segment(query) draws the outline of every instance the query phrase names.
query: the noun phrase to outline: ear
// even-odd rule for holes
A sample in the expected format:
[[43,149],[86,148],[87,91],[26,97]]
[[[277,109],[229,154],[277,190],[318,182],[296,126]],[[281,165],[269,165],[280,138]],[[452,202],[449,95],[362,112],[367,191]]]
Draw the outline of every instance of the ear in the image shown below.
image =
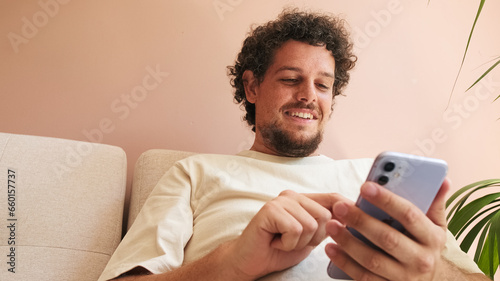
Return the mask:
[[245,70],[242,76],[245,93],[247,101],[254,104],[256,101],[257,95],[258,81],[255,77],[252,71],[248,70]]

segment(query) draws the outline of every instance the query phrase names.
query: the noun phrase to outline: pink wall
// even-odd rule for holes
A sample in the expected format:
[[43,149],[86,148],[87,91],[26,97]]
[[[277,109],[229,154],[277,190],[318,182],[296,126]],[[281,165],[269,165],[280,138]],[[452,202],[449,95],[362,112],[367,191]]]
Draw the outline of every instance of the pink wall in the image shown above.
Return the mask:
[[484,64],[500,54],[500,40],[494,27],[500,26],[500,1],[488,1],[478,24],[461,77],[452,96],[450,94],[479,1],[411,1],[407,0],[351,1],[321,0],[310,4],[305,1],[223,0],[197,1],[72,1],[41,0],[37,1],[0,1],[0,90],[0,131],[94,141],[123,147],[128,155],[130,173],[138,156],[147,149],[163,148],[215,153],[235,153],[250,146],[253,135],[241,121],[242,111],[233,103],[225,67],[232,63],[250,25],[274,18],[286,4],[343,14],[350,24],[357,47],[359,62],[345,96],[339,98],[321,152],[335,158],[372,157],[382,150],[413,152],[446,159],[450,165],[450,175],[457,188],[476,180],[499,177],[500,157],[500,101],[491,103],[500,93],[500,69],[495,71],[480,85],[468,92],[463,92],[490,64]]
[[411,1],[407,0],[349,1],[320,0],[310,4],[305,1],[223,0],[197,1],[84,1],[42,0],[38,1],[0,1],[0,109],[0,131],[5,132],[48,136],[106,143],[123,147],[128,155],[130,175],[139,154],[152,147],[214,153],[235,153],[250,146],[254,136],[241,120],[242,112],[233,102],[225,67],[232,63],[251,24],[264,22],[275,17],[286,4],[343,14],[353,31],[359,62],[345,97],[339,97],[321,152],[335,158],[373,157],[383,149],[418,153],[447,159],[455,189],[477,180],[500,177],[500,101],[491,103],[500,93],[500,69],[494,71],[483,83],[466,93],[465,89],[490,66],[486,63],[500,54],[500,40],[494,27],[500,26],[500,1],[488,1],[479,22],[461,75],[454,92],[450,94],[479,1]]

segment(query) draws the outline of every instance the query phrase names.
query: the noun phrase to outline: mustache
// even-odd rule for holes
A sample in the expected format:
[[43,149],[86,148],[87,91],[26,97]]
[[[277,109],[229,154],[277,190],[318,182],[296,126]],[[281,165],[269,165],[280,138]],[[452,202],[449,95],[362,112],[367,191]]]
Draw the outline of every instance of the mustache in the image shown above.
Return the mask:
[[323,115],[321,110],[319,107],[312,103],[309,103],[307,104],[303,102],[292,102],[282,106],[282,110],[285,111],[286,111],[290,109],[306,109],[314,111],[318,113],[318,117],[320,117]]

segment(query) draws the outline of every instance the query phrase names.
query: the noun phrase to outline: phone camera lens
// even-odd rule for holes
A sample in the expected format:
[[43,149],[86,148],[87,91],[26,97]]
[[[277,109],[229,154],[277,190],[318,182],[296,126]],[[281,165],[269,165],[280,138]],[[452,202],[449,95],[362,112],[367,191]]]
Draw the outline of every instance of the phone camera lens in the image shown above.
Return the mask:
[[387,162],[386,164],[385,162],[384,168],[383,166],[384,171],[389,172],[393,171],[395,167],[395,164],[392,162]]
[[389,182],[389,178],[387,176],[383,175],[379,177],[377,181],[379,183],[377,184],[383,185],[387,184]]

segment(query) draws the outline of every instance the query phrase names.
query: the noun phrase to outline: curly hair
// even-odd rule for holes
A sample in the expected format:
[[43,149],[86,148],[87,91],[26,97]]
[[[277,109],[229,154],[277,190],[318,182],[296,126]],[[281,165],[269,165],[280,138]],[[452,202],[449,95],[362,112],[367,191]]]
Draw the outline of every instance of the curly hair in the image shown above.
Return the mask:
[[252,30],[249,35],[244,41],[241,51],[238,55],[234,66],[228,66],[228,74],[231,78],[231,86],[235,88],[234,101],[246,109],[245,119],[255,132],[255,105],[249,102],[246,98],[242,76],[245,70],[251,70],[259,83],[263,81],[265,73],[272,63],[276,50],[289,40],[295,40],[315,46],[325,46],[331,53],[335,62],[335,78],[333,90],[333,97],[341,94],[349,80],[349,72],[355,65],[357,58],[352,51],[353,46],[349,38],[350,34],[344,25],[344,20],[331,16],[317,13],[301,12],[296,9],[283,11],[276,20],[271,21]]

